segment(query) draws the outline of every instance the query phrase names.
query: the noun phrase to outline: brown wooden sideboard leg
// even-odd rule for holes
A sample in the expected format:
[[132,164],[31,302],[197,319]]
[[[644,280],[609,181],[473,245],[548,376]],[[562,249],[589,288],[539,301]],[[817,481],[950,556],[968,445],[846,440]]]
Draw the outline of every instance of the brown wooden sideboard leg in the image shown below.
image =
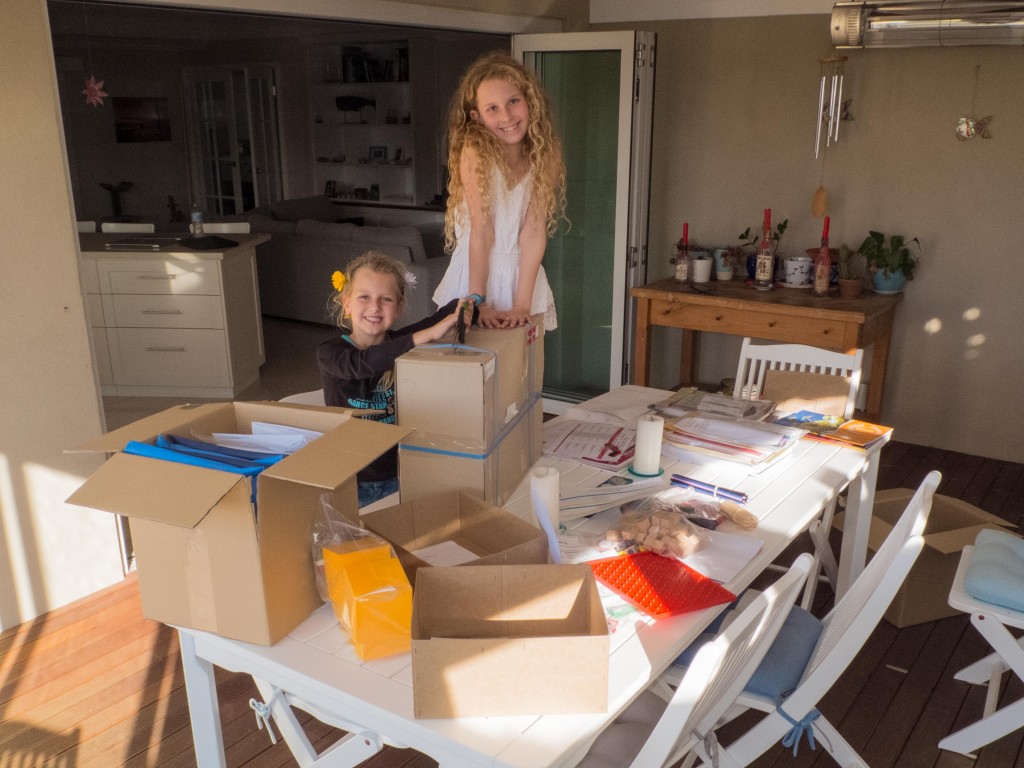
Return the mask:
[[632,383],[642,386],[648,386],[650,374],[649,368],[651,347],[650,318],[651,300],[638,297],[636,311],[636,333],[634,353],[634,363],[632,373]]

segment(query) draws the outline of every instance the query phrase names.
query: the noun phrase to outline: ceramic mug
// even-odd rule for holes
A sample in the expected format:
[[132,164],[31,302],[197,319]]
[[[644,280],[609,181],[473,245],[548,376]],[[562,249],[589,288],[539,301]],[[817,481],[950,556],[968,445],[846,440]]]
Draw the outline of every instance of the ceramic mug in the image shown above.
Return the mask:
[[807,256],[785,257],[783,280],[786,285],[793,286],[798,286],[811,285],[813,278],[813,260]]

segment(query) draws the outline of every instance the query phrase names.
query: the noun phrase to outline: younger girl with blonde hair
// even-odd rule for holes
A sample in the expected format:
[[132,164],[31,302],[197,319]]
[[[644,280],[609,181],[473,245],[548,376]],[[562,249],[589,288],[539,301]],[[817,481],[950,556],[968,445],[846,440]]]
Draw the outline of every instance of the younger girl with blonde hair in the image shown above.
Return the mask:
[[[410,283],[401,264],[378,252],[371,251],[352,260],[344,272],[334,272],[332,304],[343,336],[322,342],[316,351],[326,405],[379,411],[364,418],[385,423],[396,423],[394,365],[397,358],[417,345],[439,340],[456,324],[458,301],[454,299],[429,317],[395,331],[390,330],[404,307]],[[357,474],[359,505],[363,506],[398,491],[397,464],[397,448],[392,448]]]
[[445,224],[446,249],[452,251],[451,263],[433,298],[440,306],[461,295],[472,298],[479,309],[480,324],[489,327],[512,327],[526,324],[534,316],[542,313],[545,330],[553,330],[557,325],[553,296],[541,263],[549,236],[555,233],[560,220],[564,218],[566,174],[560,141],[552,123],[549,102],[536,76],[507,54],[496,52],[481,57],[464,73],[451,104],[448,121],[448,165],[450,176]]

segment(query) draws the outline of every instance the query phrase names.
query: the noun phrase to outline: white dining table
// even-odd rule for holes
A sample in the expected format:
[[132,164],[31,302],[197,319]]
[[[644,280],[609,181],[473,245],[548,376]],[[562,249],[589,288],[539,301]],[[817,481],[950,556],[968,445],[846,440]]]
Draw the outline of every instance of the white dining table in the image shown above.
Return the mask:
[[[378,752],[384,744],[412,748],[433,757],[443,768],[532,768],[574,766],[600,732],[690,644],[721,610],[721,606],[654,621],[639,613],[618,623],[610,637],[607,711],[595,714],[460,718],[417,720],[413,715],[411,656],[407,653],[366,662],[360,660],[329,606],[325,604],[274,646],[259,646],[192,629],[178,628],[198,766],[227,768],[213,667],[251,674],[273,718],[273,728],[284,738],[301,766],[354,766]],[[737,463],[680,454],[663,457],[663,468],[748,494],[747,508],[759,518],[758,528],[736,533],[761,539],[761,549],[724,586],[735,594],[745,589],[845,488],[850,488],[841,558],[840,589],[846,589],[863,567],[878,460],[878,448],[867,452],[820,441],[800,440],[788,456],[759,473]],[[301,730],[292,705],[348,732],[338,743],[318,754]],[[597,469],[545,455],[538,463],[558,467],[562,482],[573,484]],[[525,519],[533,519],[526,478],[504,507]],[[653,402],[669,393],[638,387],[637,397]]]

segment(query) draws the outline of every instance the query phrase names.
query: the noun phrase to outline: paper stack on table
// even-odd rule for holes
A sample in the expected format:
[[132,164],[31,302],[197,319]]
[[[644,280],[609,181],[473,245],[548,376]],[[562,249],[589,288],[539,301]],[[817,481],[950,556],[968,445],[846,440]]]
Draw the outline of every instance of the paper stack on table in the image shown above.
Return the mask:
[[750,465],[762,464],[776,460],[790,450],[806,431],[793,427],[706,414],[684,416],[673,422],[666,423],[664,434],[665,441],[683,450],[705,454]]

